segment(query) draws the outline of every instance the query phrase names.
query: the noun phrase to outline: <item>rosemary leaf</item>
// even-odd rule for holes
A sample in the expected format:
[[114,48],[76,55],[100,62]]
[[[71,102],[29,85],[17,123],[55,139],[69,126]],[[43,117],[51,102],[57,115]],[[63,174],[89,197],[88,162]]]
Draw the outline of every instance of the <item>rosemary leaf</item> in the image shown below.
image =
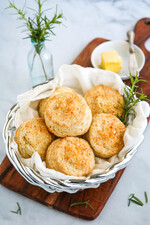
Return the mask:
[[21,208],[18,202],[17,203],[18,208],[18,212],[21,216]]
[[13,213],[18,214],[18,211],[9,211]]
[[132,200],[128,199],[128,206],[130,206],[131,201]]
[[94,209],[90,203],[88,203],[88,205],[94,212]]
[[142,205],[140,202],[133,199],[130,199],[130,201],[131,201],[138,205],[143,206],[143,202]]
[[86,209],[88,205],[94,212],[94,209],[90,203],[88,202],[91,200],[89,200],[85,202],[76,202],[71,204],[70,207],[78,205],[85,205],[85,207]]
[[133,201],[133,197],[139,204],[143,205],[143,203],[140,199],[133,195],[132,199]]
[[148,203],[148,199],[147,192],[144,192],[145,200],[146,203]]
[[83,204],[87,205],[87,202],[76,202],[74,203],[73,203],[69,206],[73,207],[71,206],[81,205],[85,205]]

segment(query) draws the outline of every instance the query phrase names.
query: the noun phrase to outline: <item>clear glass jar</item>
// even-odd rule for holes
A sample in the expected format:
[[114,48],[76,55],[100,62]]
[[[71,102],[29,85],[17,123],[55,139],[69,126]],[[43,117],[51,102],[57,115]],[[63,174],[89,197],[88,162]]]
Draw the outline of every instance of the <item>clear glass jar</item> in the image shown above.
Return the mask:
[[45,46],[44,42],[39,43],[35,43],[35,42],[31,40],[32,46],[31,50],[29,51],[27,59],[28,59],[28,64],[30,76],[31,84],[31,86],[34,86],[40,83],[42,83],[48,80],[50,80],[54,78],[53,64],[53,60],[52,55],[45,47]]

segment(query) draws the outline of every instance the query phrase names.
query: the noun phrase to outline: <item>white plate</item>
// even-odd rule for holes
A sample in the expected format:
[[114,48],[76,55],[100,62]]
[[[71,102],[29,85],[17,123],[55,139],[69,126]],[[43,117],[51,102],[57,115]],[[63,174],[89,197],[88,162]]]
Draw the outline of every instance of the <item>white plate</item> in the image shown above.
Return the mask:
[[[91,55],[91,62],[94,68],[100,68],[101,62],[101,53],[107,51],[112,50],[116,50],[117,53],[121,56],[122,60],[122,68],[117,74],[124,80],[128,79],[129,77],[129,71],[128,67],[129,57],[129,46],[128,42],[124,41],[108,41],[106,42],[101,44],[96,47],[93,51]],[[134,45],[135,49],[135,51],[138,67],[138,71],[139,71],[143,68],[145,61],[145,57],[142,51],[138,46]]]

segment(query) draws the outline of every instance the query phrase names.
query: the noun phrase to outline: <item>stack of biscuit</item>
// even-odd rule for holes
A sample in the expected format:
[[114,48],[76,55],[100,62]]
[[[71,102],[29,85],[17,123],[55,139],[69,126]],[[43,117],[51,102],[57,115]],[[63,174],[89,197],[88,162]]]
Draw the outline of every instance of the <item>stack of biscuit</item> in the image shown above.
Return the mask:
[[122,107],[124,103],[123,96],[116,90],[110,87],[100,85],[102,86],[97,86],[92,89],[85,95],[85,99],[90,108],[92,112],[93,120],[92,118],[92,123],[88,132],[86,135],[86,137],[91,145],[93,149],[96,156],[103,158],[108,158],[114,155],[119,153],[120,151],[124,146],[123,137],[126,129],[125,126],[118,118],[122,115],[123,111],[123,107]]
[[95,156],[103,158],[108,158],[118,153],[124,147],[123,138],[125,130],[125,126],[117,117],[122,114],[123,97],[119,93],[117,90],[106,86],[97,86],[89,91],[84,97],[78,94],[72,89],[68,87],[62,87],[58,88],[47,98],[40,100],[38,107],[39,118],[34,118],[27,121],[20,125],[17,130],[15,136],[15,140],[18,146],[18,149],[23,158],[30,158],[34,152],[38,152],[41,157],[41,159],[46,161],[46,167],[63,173],[67,175],[76,176],[81,176],[88,175],[95,168]]

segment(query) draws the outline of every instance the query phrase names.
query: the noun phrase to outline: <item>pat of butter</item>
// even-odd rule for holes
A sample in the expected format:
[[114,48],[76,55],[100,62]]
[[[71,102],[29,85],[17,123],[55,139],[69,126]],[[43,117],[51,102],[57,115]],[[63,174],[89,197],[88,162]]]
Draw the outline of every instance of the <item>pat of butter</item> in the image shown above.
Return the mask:
[[108,71],[116,72],[116,73],[121,69],[122,69],[121,63],[122,65],[122,60],[121,58],[115,50],[110,50],[112,51],[109,51],[101,53],[101,68],[105,70],[110,70]]

